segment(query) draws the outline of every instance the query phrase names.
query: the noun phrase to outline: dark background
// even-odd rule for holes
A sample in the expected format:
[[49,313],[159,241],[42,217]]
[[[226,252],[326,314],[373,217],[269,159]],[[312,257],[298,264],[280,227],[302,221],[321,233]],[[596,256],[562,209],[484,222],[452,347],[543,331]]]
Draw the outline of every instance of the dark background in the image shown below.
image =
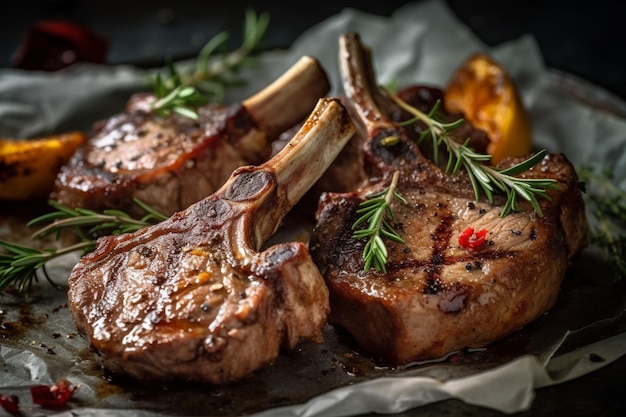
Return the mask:
[[[1,11],[2,21],[0,25],[0,67],[12,66],[11,58],[23,42],[28,31],[36,21],[47,19],[66,19],[80,24],[105,38],[110,43],[105,61],[112,64],[129,63],[144,66],[160,65],[166,56],[174,59],[194,57],[207,40],[220,31],[227,30],[231,35],[232,47],[239,45],[245,7],[252,7],[258,12],[270,13],[271,20],[264,46],[269,49],[288,47],[304,30],[347,7],[387,16],[408,1],[382,0],[375,2],[352,2],[336,0],[328,2],[311,1],[305,2],[258,2],[234,0],[219,1],[165,0],[140,1],[116,0],[101,1],[79,0],[24,0],[19,2],[3,2]],[[487,44],[491,46],[530,33],[536,38],[547,65],[583,78],[626,99],[625,53],[626,49],[625,21],[626,13],[623,3],[613,0],[566,1],[562,0],[531,1],[483,0],[444,0],[461,21],[467,25]]]
[[[144,67],[162,65],[165,57],[177,59],[194,57],[207,40],[220,31],[228,30],[233,48],[239,45],[245,7],[250,5],[258,12],[267,12],[272,17],[264,46],[268,49],[286,48],[306,29],[347,7],[387,16],[407,1],[383,0],[375,2],[349,2],[336,0],[329,2],[249,2],[234,0],[219,1],[161,0],[146,1],[24,0],[19,2],[2,2],[0,32],[0,67],[11,67],[16,52],[35,23],[44,19],[64,19],[78,23],[106,39],[109,48],[104,61],[110,64],[133,64]],[[584,2],[553,0],[542,1],[444,0],[461,21],[471,28],[482,41],[491,46],[531,33],[536,39],[547,65],[585,79],[626,100],[626,74],[623,55],[626,51],[625,19],[624,6],[617,0],[591,0]],[[624,376],[626,372],[626,357],[594,373],[564,384],[538,390],[532,409],[519,416],[626,416],[626,400],[624,390]],[[401,416],[502,416],[495,411],[480,409],[450,399],[401,414]]]

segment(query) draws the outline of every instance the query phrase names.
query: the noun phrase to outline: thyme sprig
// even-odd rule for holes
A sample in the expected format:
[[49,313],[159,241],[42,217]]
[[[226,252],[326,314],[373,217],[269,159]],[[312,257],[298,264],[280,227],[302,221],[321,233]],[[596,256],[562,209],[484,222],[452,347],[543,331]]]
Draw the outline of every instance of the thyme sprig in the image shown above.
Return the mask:
[[553,179],[529,178],[521,178],[515,176],[528,170],[540,162],[548,152],[541,150],[526,160],[509,168],[502,169],[488,165],[492,155],[478,153],[468,146],[469,139],[463,143],[455,142],[448,132],[462,124],[464,120],[460,119],[450,123],[443,123],[437,115],[437,111],[440,101],[436,103],[432,110],[427,114],[408,104],[392,93],[387,90],[389,97],[402,108],[415,117],[404,122],[405,125],[420,121],[424,123],[426,127],[421,133],[418,142],[428,137],[432,138],[434,153],[434,163],[438,165],[438,149],[442,144],[447,150],[449,155],[446,166],[446,172],[453,173],[458,173],[462,166],[467,173],[472,184],[476,201],[483,193],[491,205],[494,201],[494,193],[499,192],[504,193],[507,199],[499,216],[505,217],[518,208],[518,197],[527,200],[540,217],[544,215],[537,198],[551,199],[546,190],[559,190],[558,182]]
[[229,37],[228,32],[220,32],[208,41],[201,50],[193,66],[175,66],[170,61],[166,67],[166,77],[162,76],[162,71],[156,72],[154,80],[154,90],[156,99],[151,105],[153,113],[162,117],[168,116],[174,112],[193,119],[198,119],[197,108],[208,102],[221,102],[224,97],[225,87],[240,84],[244,81],[234,76],[242,67],[255,65],[257,61],[253,55],[257,51],[266,32],[269,22],[269,15],[264,13],[258,15],[250,8],[246,12],[243,28],[242,45],[233,51],[227,52],[227,44]]
[[[403,239],[395,230],[391,222],[395,218],[391,206],[392,199],[396,198],[404,204],[408,203],[401,194],[396,191],[399,176],[399,172],[395,171],[390,185],[382,191],[367,196],[365,200],[360,203],[357,212],[360,216],[354,223],[352,227],[354,239],[369,238],[363,250],[362,256],[364,261],[364,270],[367,271],[373,267],[376,271],[386,273],[386,266],[388,258],[388,253],[385,242],[383,238],[390,239],[399,243],[404,243]],[[366,228],[357,230],[360,225],[366,221],[368,225]]]
[[46,224],[31,235],[31,239],[36,240],[51,235],[58,239],[64,230],[72,230],[79,241],[69,246],[60,248],[47,248],[41,249],[0,240],[0,247],[7,253],[0,253],[0,292],[11,284],[20,293],[25,293],[29,291],[33,281],[38,281],[38,271],[42,272],[45,277],[54,287],[59,288],[53,281],[46,270],[46,263],[53,259],[80,250],[83,255],[94,250],[97,237],[105,235],[129,233],[159,222],[165,220],[166,216],[152,209],[142,202],[135,198],[135,203],[146,213],[141,219],[135,219],[125,212],[118,210],[105,210],[101,212],[80,208],[73,209],[55,201],[48,202],[55,210],[31,220],[27,223],[29,227]]
[[626,276],[626,192],[614,185],[612,172],[606,168],[598,172],[590,166],[583,165],[577,169],[579,179],[585,183],[584,199],[589,222],[589,238],[591,243],[596,245],[603,253],[605,261],[612,266],[616,278],[622,281]]

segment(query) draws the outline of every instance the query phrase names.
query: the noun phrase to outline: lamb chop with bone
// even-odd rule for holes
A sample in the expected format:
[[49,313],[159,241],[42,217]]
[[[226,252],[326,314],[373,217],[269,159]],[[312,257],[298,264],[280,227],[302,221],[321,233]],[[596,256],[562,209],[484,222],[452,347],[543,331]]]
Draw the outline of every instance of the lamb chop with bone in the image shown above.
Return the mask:
[[356,129],[338,99],[321,99],[305,123],[285,148],[265,164],[238,168],[218,191],[158,224],[135,233],[100,238],[95,250],[82,258],[72,271],[69,280],[68,303],[78,329],[87,336],[99,362],[112,374],[123,374],[145,381],[191,380],[218,384],[235,381],[274,361],[282,345],[291,348],[306,338],[320,343],[328,312],[328,290],[304,242],[281,243],[264,249],[264,244],[277,229],[284,216],[321,175],[353,134]]
[[[396,364],[435,358],[469,347],[483,347],[528,324],[550,309],[556,301],[567,268],[587,244],[587,224],[576,172],[564,155],[548,154],[536,165],[512,180],[521,182],[539,178],[553,180],[558,187],[550,187],[538,201],[511,201],[510,196],[493,193],[492,200],[477,198],[472,178],[464,170],[452,175],[426,158],[401,125],[391,119],[388,114],[400,103],[390,93],[377,85],[370,49],[362,43],[359,34],[349,33],[340,37],[340,63],[345,91],[360,132],[366,139],[363,144],[363,163],[371,179],[363,186],[348,193],[325,193],[320,200],[315,228],[310,241],[311,252],[329,287],[331,311],[329,322],[350,332],[365,351]],[[395,216],[386,220],[387,235],[397,235],[396,241],[390,239],[378,253],[384,263],[382,268],[365,268],[364,251],[367,239],[357,239],[364,225],[354,228],[360,205],[376,192],[388,196],[398,193],[404,199],[385,198]],[[497,170],[515,166],[522,158],[504,160]]]

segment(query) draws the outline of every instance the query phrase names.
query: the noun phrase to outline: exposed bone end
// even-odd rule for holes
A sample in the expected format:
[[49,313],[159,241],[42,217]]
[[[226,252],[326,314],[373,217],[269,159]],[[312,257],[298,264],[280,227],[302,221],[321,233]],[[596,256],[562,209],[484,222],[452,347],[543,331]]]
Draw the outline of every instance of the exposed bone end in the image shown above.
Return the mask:
[[345,108],[337,98],[321,98],[315,108],[301,128],[286,146],[269,162],[263,165],[263,169],[271,169],[275,174],[278,182],[278,186],[285,190],[290,209],[320,177],[336,157],[356,131],[356,127],[350,118]]
[[359,34],[351,32],[342,35],[339,39],[339,61],[342,78],[342,82],[345,93],[359,117],[365,124],[370,132],[377,127],[380,128],[389,127],[389,120],[380,109],[382,93],[377,83],[371,48],[362,42]]
[[318,99],[327,95],[330,89],[330,83],[324,70],[316,59],[305,55],[300,59],[280,77],[271,84],[256,94],[244,101],[243,105],[262,130],[268,133],[269,137],[276,137],[283,132],[304,119],[315,105]]

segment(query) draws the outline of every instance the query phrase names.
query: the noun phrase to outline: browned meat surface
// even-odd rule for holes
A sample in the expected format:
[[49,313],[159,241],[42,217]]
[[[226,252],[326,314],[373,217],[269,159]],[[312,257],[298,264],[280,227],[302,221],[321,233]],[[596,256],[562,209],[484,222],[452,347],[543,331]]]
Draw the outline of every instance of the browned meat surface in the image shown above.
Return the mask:
[[147,382],[159,381],[190,380],[213,383],[226,383],[242,378],[262,366],[274,361],[281,346],[292,348],[304,338],[320,343],[329,308],[327,287],[303,242],[281,243],[264,249],[264,244],[276,230],[284,216],[319,177],[352,135],[355,128],[338,99],[321,99],[312,114],[285,148],[268,162],[256,167],[250,166],[238,168],[223,187],[212,195],[175,214],[168,220],[135,233],[101,238],[94,252],[83,257],[73,270],[69,279],[68,303],[78,329],[87,336],[100,363],[113,374],[124,374]]
[[93,135],[58,175],[51,198],[73,207],[81,207],[100,210],[110,208],[132,211],[137,209],[132,198],[138,198],[155,209],[169,215],[213,193],[227,180],[234,169],[243,165],[261,163],[270,157],[271,143],[282,132],[305,119],[319,98],[326,95],[330,87],[325,72],[314,58],[303,57],[272,84],[243,102],[227,106],[208,105],[199,109],[199,121],[177,115],[161,118],[152,114],[149,107],[154,100],[154,95],[139,94],[131,98],[125,111],[95,125]]
[[[505,198],[498,196],[493,205],[485,201],[476,201],[469,179],[464,173],[447,174],[425,157],[406,131],[394,122],[386,110],[390,109],[389,100],[377,86],[368,50],[360,42],[358,34],[346,34],[340,38],[341,65],[345,89],[361,128],[365,132],[364,159],[371,179],[364,187],[347,193],[326,193],[320,201],[316,224],[310,243],[310,250],[329,287],[331,310],[329,321],[351,333],[365,351],[394,363],[431,359],[469,347],[482,347],[526,325],[551,308],[557,299],[561,283],[570,262],[586,245],[587,225],[576,173],[565,156],[551,154],[524,176],[556,179],[561,189],[548,191],[552,201],[540,199],[543,217],[538,216],[529,203],[520,202],[518,211],[504,217],[500,216]],[[394,224],[405,244],[388,241],[389,258],[386,274],[373,270],[363,271],[362,253],[365,241],[353,239],[351,227],[357,218],[356,208],[366,195],[388,186],[394,171],[399,171],[398,192],[408,200],[407,206],[393,200]],[[460,244],[459,237],[469,228],[486,231],[485,244],[473,248]],[[380,146],[380,139],[396,134],[401,142],[391,147]]]

